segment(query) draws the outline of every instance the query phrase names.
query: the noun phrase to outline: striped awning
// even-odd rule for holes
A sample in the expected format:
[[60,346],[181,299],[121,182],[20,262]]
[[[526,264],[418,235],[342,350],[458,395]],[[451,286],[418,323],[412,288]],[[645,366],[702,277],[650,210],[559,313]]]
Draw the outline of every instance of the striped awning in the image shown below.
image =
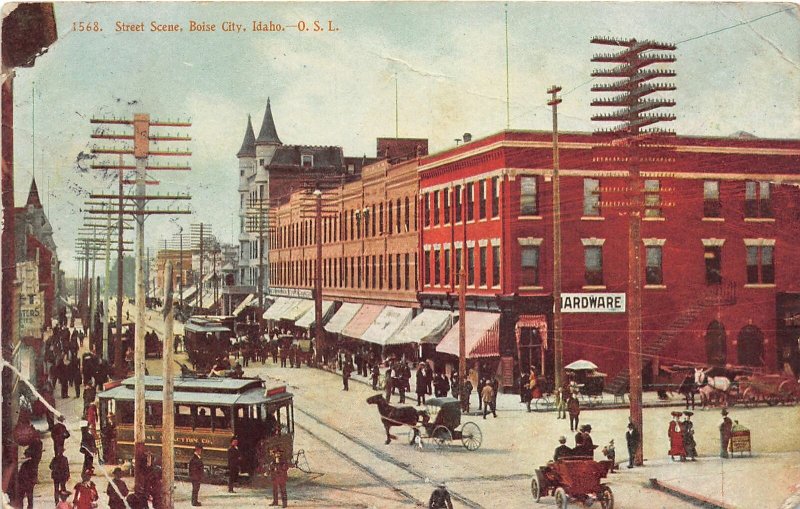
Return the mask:
[[358,312],[342,331],[342,334],[351,338],[360,339],[364,333],[368,329],[383,310],[385,306],[368,304],[362,306]]
[[[499,324],[500,314],[487,312],[467,311],[465,318],[466,329],[465,346],[466,358],[499,357]],[[436,347],[438,352],[459,356],[459,325],[455,324]]]
[[232,314],[233,316],[237,316],[255,299],[255,294],[248,294],[245,298],[235,309]]
[[337,334],[341,333],[344,329],[360,310],[362,306],[361,304],[344,302],[341,306],[330,320],[324,326],[325,330],[330,333]]
[[297,299],[295,299],[284,297],[278,297],[274,303],[263,314],[262,318],[266,320],[278,320],[282,319],[282,313],[297,303]]
[[[315,307],[312,300],[312,305],[310,309],[294,323],[297,327],[310,328],[315,326]],[[332,315],[333,307],[333,301],[322,300],[322,321],[323,325]]]
[[429,344],[436,344],[452,326],[452,312],[443,310],[434,310],[428,309],[423,311],[419,314],[408,324],[391,337],[387,339],[386,344],[428,343]]
[[360,339],[373,343],[381,345],[386,345],[389,341],[399,330],[410,322],[413,314],[413,309],[390,306],[386,306],[375,319],[362,335]]
[[313,309],[314,301],[307,299],[295,299],[294,305],[287,308],[281,313],[281,318],[290,321],[294,322],[304,315],[309,309]]

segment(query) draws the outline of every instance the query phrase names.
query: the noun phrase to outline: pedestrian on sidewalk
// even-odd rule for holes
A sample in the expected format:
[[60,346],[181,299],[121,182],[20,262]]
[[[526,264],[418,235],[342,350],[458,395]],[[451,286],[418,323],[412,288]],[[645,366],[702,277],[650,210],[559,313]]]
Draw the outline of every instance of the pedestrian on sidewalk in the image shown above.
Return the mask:
[[228,493],[234,493],[234,486],[238,479],[241,456],[238,446],[238,439],[232,438],[228,453]]
[[580,405],[579,401],[574,395],[570,394],[569,399],[567,402],[567,409],[569,414],[570,420],[570,431],[577,431],[579,427]]
[[478,409],[480,412],[483,408],[483,397],[482,399],[483,389],[486,384],[486,380],[482,378],[480,378],[477,384],[477,392],[479,396],[478,401],[479,406]]
[[697,454],[694,436],[693,422],[690,419],[694,412],[688,411],[684,411],[683,413],[685,417],[681,426],[683,434],[684,445],[686,452],[686,457],[692,461],[696,461]]
[[[467,378],[465,377],[464,383],[459,385],[460,389],[460,400],[462,409],[462,413],[463,412],[468,414],[470,410],[470,403],[471,395],[473,388],[472,382]],[[480,393],[479,395],[479,401],[480,399]]]
[[372,389],[376,391],[378,390],[378,383],[380,375],[380,368],[378,364],[374,363],[371,368]]
[[[65,425],[63,423],[65,419],[64,415],[60,415],[52,427],[51,432],[51,437],[53,441],[54,452],[57,454],[64,451],[65,440],[71,436]],[[58,501],[56,497],[56,502]]]
[[81,475],[81,482],[77,484],[74,488],[73,509],[92,509],[96,506],[96,502],[99,498],[99,496],[95,485],[91,478],[93,474],[93,471],[91,468],[85,469]]
[[683,440],[683,431],[679,419],[682,415],[682,413],[678,411],[673,411],[671,414],[673,418],[668,425],[668,436],[670,443],[670,448],[668,454],[674,462],[676,456],[680,457],[680,461],[686,461],[686,452]]
[[557,419],[567,419],[567,403],[565,395],[565,391],[563,387],[557,387],[555,394],[555,403],[557,411]]
[[51,479],[53,480],[54,488],[54,502],[57,504],[60,498],[60,493],[66,491],[66,484],[69,480],[70,476],[69,465],[68,459],[63,454],[63,446],[61,450],[57,450],[54,457],[51,461],[49,467],[51,471]]
[[353,369],[353,365],[350,359],[350,354],[347,354],[344,362],[342,368],[342,375],[343,391],[349,391],[349,380],[351,376]]
[[189,475],[192,486],[191,501],[192,506],[199,506],[203,505],[199,501],[199,492],[203,477],[204,465],[201,457],[203,448],[200,444],[195,447],[194,453],[189,462]]
[[639,435],[633,423],[634,422],[629,422],[627,427],[626,436],[626,440],[629,458],[628,468],[634,468],[634,461],[639,439]]
[[26,449],[24,453],[25,459],[19,469],[17,480],[19,493],[19,508],[22,509],[26,498],[28,502],[28,509],[33,509],[33,493],[35,485],[38,483],[38,462],[33,459],[33,453],[30,449]]
[[490,408],[492,413],[495,418],[497,417],[496,411],[494,407],[494,400],[495,396],[493,386],[489,383],[485,383],[481,392],[481,399],[483,403],[483,418],[485,420]]
[[84,461],[82,471],[83,472],[89,471],[93,469],[93,459],[97,451],[96,442],[94,437],[89,430],[89,425],[87,421],[83,420],[80,422],[82,438],[79,451],[84,455]]
[[108,496],[108,501],[109,509],[125,509],[125,503],[124,501],[129,493],[129,489],[122,477],[122,469],[118,467],[113,470],[113,479],[108,484],[106,492]]
[[427,380],[427,374],[424,368],[424,363],[420,363],[416,371],[415,387],[415,391],[417,396],[417,405],[420,406],[425,404],[428,381]]
[[278,497],[280,493],[283,508],[288,506],[288,498],[286,486],[288,479],[288,471],[289,465],[283,458],[283,452],[279,449],[274,449],[271,451],[273,458],[269,466],[269,470],[272,482],[272,490],[273,500],[270,506],[278,506]]
[[728,458],[728,448],[732,433],[733,421],[728,417],[728,413],[727,409],[722,409],[721,414],[723,418],[719,426],[720,436],[720,458]]

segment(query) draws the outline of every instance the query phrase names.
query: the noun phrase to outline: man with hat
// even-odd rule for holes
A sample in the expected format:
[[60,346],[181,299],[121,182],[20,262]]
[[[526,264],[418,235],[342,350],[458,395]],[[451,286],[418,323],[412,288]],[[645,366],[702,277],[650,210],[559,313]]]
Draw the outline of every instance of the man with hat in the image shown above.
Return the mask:
[[679,411],[673,411],[671,414],[673,419],[670,422],[668,428],[668,436],[670,443],[669,456],[674,460],[675,456],[679,456],[681,461],[686,461],[686,451],[684,445],[682,428],[679,419],[683,414]]
[[63,446],[60,450],[56,450],[55,455],[49,466],[54,486],[54,498],[56,505],[58,502],[60,497],[60,493],[66,491],[66,482],[70,479],[69,463],[67,458],[63,454]]
[[556,461],[560,458],[571,456],[574,450],[566,445],[566,436],[560,436],[558,440],[560,445],[554,450],[553,460]]
[[108,504],[110,509],[125,509],[125,500],[129,492],[129,490],[125,482],[122,478],[122,469],[118,467],[113,470],[113,480],[108,483],[106,492],[108,496]]
[[451,498],[444,482],[437,483],[437,488],[433,491],[429,500],[428,509],[453,509]]
[[626,440],[629,457],[629,461],[628,466],[629,469],[634,467],[634,462],[636,451],[638,445],[639,435],[632,421],[627,424]]
[[719,426],[720,436],[720,458],[728,458],[728,447],[731,437],[733,424],[732,420],[728,417],[728,413],[727,409],[722,409],[721,414],[723,418]]
[[29,449],[25,449],[24,454],[25,460],[20,467],[18,473],[19,505],[20,509],[23,507],[24,500],[28,499],[28,509],[33,509],[33,493],[35,485],[38,481],[38,462],[33,457],[33,452]]
[[688,411],[684,411],[683,413],[685,417],[683,422],[681,424],[683,435],[683,440],[687,458],[691,459],[691,461],[696,461],[697,452],[696,449],[696,443],[694,437],[693,423],[690,419],[694,412]]
[[198,500],[200,488],[203,476],[204,469],[204,465],[201,458],[202,454],[202,445],[198,444],[195,448],[193,455],[189,462],[189,475],[192,486],[192,495],[191,502],[192,506],[199,506],[203,505]]
[[238,447],[238,439],[234,437],[231,441],[228,451],[228,493],[234,493],[234,485],[238,479],[240,468],[240,462],[241,456]]
[[[597,446],[594,445],[590,434],[592,429],[591,424],[585,424],[580,427],[580,431],[576,436],[576,447],[573,451],[575,455],[591,457],[593,460],[594,450]],[[580,434],[580,440],[578,437]]]
[[57,454],[60,451],[64,452],[64,444],[66,439],[70,437],[70,434],[66,427],[63,423],[66,418],[61,414],[53,425],[51,431],[51,437],[53,441],[54,450]]
[[91,479],[93,472],[93,468],[85,469],[81,475],[81,482],[75,486],[74,491],[73,505],[74,509],[92,509],[94,504],[99,498],[95,484]]
[[80,421],[81,433],[82,434],[81,438],[80,451],[84,456],[84,461],[82,471],[93,469],[93,458],[97,451],[96,441],[89,429],[89,423],[85,420]]
[[283,458],[283,454],[280,449],[276,448],[270,451],[273,458],[269,466],[269,471],[272,481],[272,490],[273,500],[270,506],[278,506],[278,494],[280,493],[283,508],[288,506],[288,499],[286,486],[288,479],[288,471],[289,465]]

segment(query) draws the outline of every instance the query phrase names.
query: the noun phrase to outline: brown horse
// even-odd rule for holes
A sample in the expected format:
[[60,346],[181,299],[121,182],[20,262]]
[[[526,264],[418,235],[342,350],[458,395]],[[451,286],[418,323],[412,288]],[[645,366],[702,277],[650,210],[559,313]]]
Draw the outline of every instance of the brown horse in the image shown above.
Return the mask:
[[401,425],[415,426],[419,421],[420,417],[428,415],[423,411],[419,411],[410,406],[396,407],[391,406],[385,399],[383,395],[376,394],[366,400],[368,404],[376,404],[380,413],[382,422],[385,428],[387,438],[385,444],[390,444],[391,440],[397,438],[390,434],[390,428],[394,426],[403,426]]

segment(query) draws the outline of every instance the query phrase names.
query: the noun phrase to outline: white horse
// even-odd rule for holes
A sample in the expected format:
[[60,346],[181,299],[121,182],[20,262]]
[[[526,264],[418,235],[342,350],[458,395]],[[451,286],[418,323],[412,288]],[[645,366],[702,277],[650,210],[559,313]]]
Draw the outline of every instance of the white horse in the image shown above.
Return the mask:
[[704,370],[701,368],[694,368],[694,374],[695,382],[699,388],[699,392],[701,397],[701,404],[703,408],[708,404],[713,402],[718,399],[722,405],[727,405],[727,395],[732,383],[728,377],[722,376],[708,377],[709,370]]

